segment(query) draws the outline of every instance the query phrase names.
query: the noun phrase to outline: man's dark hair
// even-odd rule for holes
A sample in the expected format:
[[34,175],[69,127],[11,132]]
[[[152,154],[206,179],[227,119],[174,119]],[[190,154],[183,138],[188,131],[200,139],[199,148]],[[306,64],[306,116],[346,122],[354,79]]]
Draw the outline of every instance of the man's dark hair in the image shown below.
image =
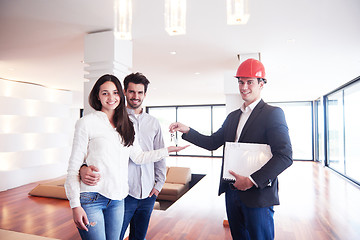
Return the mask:
[[262,80],[266,85],[267,81],[267,80],[262,78],[256,78],[258,79],[258,83],[260,83]]
[[147,92],[148,84],[150,83],[149,81],[142,73],[136,72],[137,73],[132,73],[125,77],[123,82],[124,86],[124,90],[127,91],[128,85],[131,82],[135,84],[142,84],[144,85],[144,89],[145,93]]

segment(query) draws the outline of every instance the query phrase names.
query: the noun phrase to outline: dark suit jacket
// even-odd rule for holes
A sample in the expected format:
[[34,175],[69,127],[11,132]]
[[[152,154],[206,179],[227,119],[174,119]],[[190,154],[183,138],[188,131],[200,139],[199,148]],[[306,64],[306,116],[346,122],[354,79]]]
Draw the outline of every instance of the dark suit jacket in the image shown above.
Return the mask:
[[[277,176],[288,167],[292,164],[292,149],[284,114],[281,108],[268,105],[262,99],[253,110],[242,131],[239,142],[250,143],[266,144],[270,145],[273,157],[260,169],[251,175],[252,179],[257,183],[258,187],[254,186],[246,191],[238,191],[239,197],[244,204],[249,207],[267,207],[279,204],[278,187],[278,180]],[[203,135],[192,129],[186,134],[182,134],[182,138],[200,147],[210,150],[215,150],[227,142],[234,142],[238,124],[242,111],[239,109],[232,112],[228,115],[221,128],[210,136]],[[222,169],[219,190],[219,195],[224,192],[229,188],[229,182],[222,179]]]

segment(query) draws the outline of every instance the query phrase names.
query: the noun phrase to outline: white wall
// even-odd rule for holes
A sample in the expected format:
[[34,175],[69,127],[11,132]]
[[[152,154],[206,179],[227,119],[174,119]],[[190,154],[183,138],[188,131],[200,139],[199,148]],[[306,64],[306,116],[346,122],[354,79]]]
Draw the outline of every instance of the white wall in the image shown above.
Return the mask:
[[0,191],[15,187],[36,181],[58,177],[65,174],[71,149],[73,131],[75,121],[79,116],[79,110],[75,108],[71,108],[73,99],[72,92],[68,91],[51,89],[38,85],[0,79],[0,186]]

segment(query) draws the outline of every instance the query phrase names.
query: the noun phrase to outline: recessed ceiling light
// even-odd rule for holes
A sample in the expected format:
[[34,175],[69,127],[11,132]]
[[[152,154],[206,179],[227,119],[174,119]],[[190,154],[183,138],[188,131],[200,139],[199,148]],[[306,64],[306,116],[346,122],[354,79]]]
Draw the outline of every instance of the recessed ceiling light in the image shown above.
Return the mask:
[[288,39],[287,42],[289,44],[295,44],[296,40],[294,39]]
[[175,51],[171,51],[170,54],[172,55],[176,55],[178,53]]
[[200,72],[196,72],[193,74],[198,75],[200,74]]

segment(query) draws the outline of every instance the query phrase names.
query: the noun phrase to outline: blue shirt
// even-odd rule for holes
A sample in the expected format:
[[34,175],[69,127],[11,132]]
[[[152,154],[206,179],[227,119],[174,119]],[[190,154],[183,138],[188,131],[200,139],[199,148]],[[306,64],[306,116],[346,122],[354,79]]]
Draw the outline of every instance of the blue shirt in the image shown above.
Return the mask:
[[[165,159],[159,161],[155,163],[151,163],[139,165],[134,163],[130,158],[129,162],[128,173],[129,195],[138,199],[143,199],[147,198],[154,187],[160,192],[164,184],[166,177],[166,163]],[[133,123],[135,131],[135,137],[144,152],[145,151],[154,150],[164,148],[164,143],[161,128],[158,120],[152,116],[142,111],[140,115],[135,115],[134,109],[127,109],[129,116]]]

